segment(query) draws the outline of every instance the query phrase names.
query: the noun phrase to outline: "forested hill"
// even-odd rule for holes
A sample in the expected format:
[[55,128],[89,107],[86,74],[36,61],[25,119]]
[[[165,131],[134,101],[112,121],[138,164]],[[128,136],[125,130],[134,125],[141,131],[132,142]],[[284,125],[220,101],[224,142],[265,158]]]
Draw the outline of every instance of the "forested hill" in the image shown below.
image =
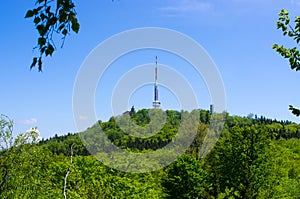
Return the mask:
[[[190,113],[171,110],[166,111],[165,120],[158,133],[152,136],[138,138],[132,135],[148,133],[143,130],[152,125],[148,109],[142,109],[135,113],[128,114],[118,117],[112,117],[106,122],[99,121],[93,126],[79,134],[70,134],[62,136],[56,136],[38,143],[25,144],[2,150],[0,154],[0,198],[64,198],[64,194],[68,198],[296,198],[300,198],[300,125],[287,121],[278,121],[257,116],[247,117],[231,116],[227,114],[215,114],[219,121],[224,122],[221,135],[214,147],[205,157],[200,156],[201,148],[208,141],[204,138],[216,129],[211,127],[213,118],[207,110],[195,110]],[[82,135],[97,135],[101,131],[115,145],[122,149],[137,153],[147,153],[162,148],[175,139],[179,139],[176,135],[181,125],[182,117],[193,117],[194,114],[199,116],[198,122],[188,122],[184,128],[188,137],[189,129],[196,128],[196,135],[191,145],[182,156],[169,166],[152,172],[142,173],[129,173],[116,170],[106,166],[92,156],[83,144]],[[120,124],[130,120],[131,122],[127,129],[120,128]],[[154,125],[160,124],[158,119]],[[145,168],[148,162],[144,162]]]
[[[85,131],[97,133],[100,129],[104,130],[107,136],[113,143],[119,147],[129,149],[137,149],[139,150],[150,149],[154,150],[162,147],[169,143],[177,132],[180,125],[181,116],[181,112],[172,110],[167,110],[166,113],[167,114],[166,123],[163,127],[160,132],[148,139],[138,139],[125,133],[119,128],[115,117],[112,117],[106,122],[99,121],[94,125]],[[290,121],[279,121],[275,119],[270,119],[263,116],[258,117],[255,115],[249,115],[248,117],[232,116],[225,113],[224,117],[225,119],[224,130],[230,130],[238,128],[255,126],[255,128],[264,128],[268,133],[270,139],[274,140],[296,138],[300,138],[300,124],[297,124]],[[70,145],[75,142],[74,149],[74,155],[90,155],[82,143],[78,134],[67,133],[69,134],[60,136],[56,135],[48,139],[40,141],[38,145],[46,145],[49,150],[56,154],[61,154],[68,155],[70,152]],[[211,116],[209,111],[205,110],[198,110],[199,114],[199,123],[198,136],[203,138],[205,135],[205,130],[209,128]],[[139,126],[144,127],[150,122],[150,117],[148,113],[148,109],[142,109],[132,115],[131,119]],[[195,139],[195,144],[191,146],[192,150],[196,146],[200,146],[201,143],[196,143],[197,139]]]

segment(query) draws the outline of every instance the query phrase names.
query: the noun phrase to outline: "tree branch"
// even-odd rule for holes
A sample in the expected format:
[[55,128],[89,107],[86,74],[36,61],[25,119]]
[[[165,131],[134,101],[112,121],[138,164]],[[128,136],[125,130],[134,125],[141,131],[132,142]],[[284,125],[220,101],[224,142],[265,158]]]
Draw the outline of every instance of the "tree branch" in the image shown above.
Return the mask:
[[64,189],[63,191],[64,199],[67,199],[66,190],[67,183],[67,179],[71,169],[72,164],[73,152],[73,147],[74,143],[72,143],[70,147],[70,164],[68,170],[64,179]]

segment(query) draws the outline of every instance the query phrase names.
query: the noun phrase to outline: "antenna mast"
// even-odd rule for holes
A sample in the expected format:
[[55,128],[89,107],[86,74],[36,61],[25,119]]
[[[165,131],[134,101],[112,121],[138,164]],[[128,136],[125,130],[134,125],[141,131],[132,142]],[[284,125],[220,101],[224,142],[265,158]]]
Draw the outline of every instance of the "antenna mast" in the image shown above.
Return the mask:
[[155,72],[155,77],[154,92],[154,96],[153,107],[156,108],[160,108],[160,104],[161,104],[158,99],[158,58],[156,55],[156,59]]

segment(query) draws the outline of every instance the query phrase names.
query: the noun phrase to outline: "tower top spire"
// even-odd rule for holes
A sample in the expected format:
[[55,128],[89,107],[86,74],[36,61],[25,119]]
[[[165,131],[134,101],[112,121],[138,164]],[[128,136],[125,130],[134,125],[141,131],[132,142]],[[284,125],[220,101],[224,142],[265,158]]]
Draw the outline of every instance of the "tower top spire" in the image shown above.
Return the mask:
[[157,85],[158,84],[157,80],[158,82],[158,58],[156,55],[156,59],[155,72],[155,85]]

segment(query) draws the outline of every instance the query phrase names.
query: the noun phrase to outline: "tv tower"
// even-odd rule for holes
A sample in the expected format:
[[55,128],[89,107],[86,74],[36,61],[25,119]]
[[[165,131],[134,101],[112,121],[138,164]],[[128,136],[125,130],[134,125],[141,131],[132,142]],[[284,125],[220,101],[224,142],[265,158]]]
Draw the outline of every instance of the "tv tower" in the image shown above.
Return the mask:
[[155,77],[154,92],[154,96],[153,107],[156,108],[160,108],[161,103],[159,102],[158,97],[158,80],[157,82],[158,78],[158,61],[157,61],[158,59],[156,55],[156,60],[155,73]]

